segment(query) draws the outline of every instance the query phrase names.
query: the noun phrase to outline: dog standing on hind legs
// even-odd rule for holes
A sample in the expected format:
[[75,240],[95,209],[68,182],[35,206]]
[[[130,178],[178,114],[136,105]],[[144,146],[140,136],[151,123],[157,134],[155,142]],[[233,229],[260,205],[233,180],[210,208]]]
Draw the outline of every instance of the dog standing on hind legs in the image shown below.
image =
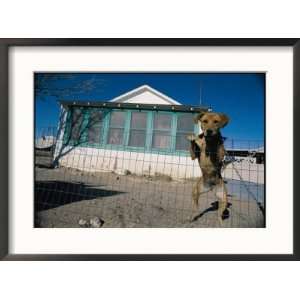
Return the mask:
[[221,136],[220,129],[226,126],[230,119],[224,114],[209,112],[205,112],[197,115],[194,122],[198,124],[202,130],[202,134],[196,136],[193,134],[186,137],[191,141],[190,151],[192,160],[198,159],[199,166],[202,172],[202,176],[193,187],[192,195],[194,207],[198,208],[198,203],[200,195],[207,192],[212,191],[214,192],[218,200],[218,218],[220,225],[222,225],[223,215],[228,205],[227,194],[227,190],[221,174],[221,170],[223,166],[223,162],[225,154],[224,141],[223,137]]

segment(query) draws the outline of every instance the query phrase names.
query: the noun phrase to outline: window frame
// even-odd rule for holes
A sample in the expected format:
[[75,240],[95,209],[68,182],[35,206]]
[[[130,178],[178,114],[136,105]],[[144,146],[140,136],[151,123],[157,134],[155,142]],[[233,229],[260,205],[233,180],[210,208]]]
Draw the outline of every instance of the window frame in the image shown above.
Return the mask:
[[[103,144],[104,148],[106,146],[109,148],[113,148],[122,149],[126,147],[127,136],[126,135],[126,129],[128,126],[128,110],[118,109],[111,109],[108,114],[105,130],[105,140],[104,138],[105,143]],[[124,127],[117,127],[115,126],[111,128],[113,129],[123,129],[123,135],[122,144],[109,144],[108,141],[109,136],[110,124],[112,112],[122,112],[125,114],[124,119]]]
[[[149,122],[151,118],[151,111],[147,110],[129,110],[128,121],[128,132],[125,147],[131,150],[137,151],[140,150],[146,151],[149,147],[148,142],[150,134],[151,134],[149,124],[150,126]],[[141,147],[137,146],[133,146],[129,145],[129,141],[131,129],[131,125],[132,113],[135,112],[139,112],[146,113],[146,128],[144,129],[145,131],[145,146]],[[138,130],[137,128],[133,128],[133,130]]]
[[85,132],[82,133],[82,135],[79,140],[76,140],[72,139],[72,123],[73,113],[74,109],[80,109],[82,116],[82,122],[80,127],[80,131],[81,130],[85,123],[86,115],[86,108],[84,107],[79,107],[75,106],[70,109],[68,109],[67,115],[66,122],[63,139],[63,144],[67,146],[77,146],[85,144]]
[[91,147],[96,147],[96,148],[100,147],[103,143],[103,139],[105,123],[105,120],[107,116],[108,113],[109,115],[109,112],[107,112],[107,109],[105,109],[97,107],[92,107],[87,109],[86,120],[85,119],[86,123],[85,122],[86,126],[90,120],[92,110],[93,111],[101,111],[103,115],[102,124],[102,126],[97,125],[96,127],[101,127],[99,141],[99,143],[97,143],[89,142],[88,137],[89,131],[88,133],[89,128],[86,128],[84,133],[85,139],[84,146]]
[[[150,151],[152,150],[160,152],[167,153],[173,152],[172,149],[174,149],[174,140],[173,136],[174,130],[174,117],[176,113],[167,111],[152,111],[152,120],[151,135]],[[153,136],[155,131],[170,132],[170,146],[167,148],[159,148],[153,147]],[[154,118],[155,114],[164,115],[170,115],[171,117],[171,127],[169,130],[163,129],[154,129]]]
[[[186,115],[188,114],[192,115],[193,118],[196,114],[194,113],[181,112],[177,112],[176,115],[176,120],[175,135],[174,139],[175,139],[174,149],[174,153],[182,154],[183,153],[189,153],[188,150],[176,149],[176,143],[177,133],[186,133],[188,132],[182,131],[178,131],[177,128],[178,120],[178,116],[182,115]],[[193,124],[193,132],[190,133],[199,134],[199,131],[197,131],[198,127],[198,124]]]
[[[104,114],[100,136],[99,143],[88,143],[88,130],[85,129],[82,136],[82,140],[77,146],[81,146],[102,149],[109,149],[125,151],[140,152],[158,154],[164,154],[182,156],[189,156],[189,150],[176,150],[176,144],[177,128],[178,116],[184,114],[190,114],[192,117],[197,113],[193,112],[178,112],[170,111],[148,110],[143,110],[115,108],[111,109],[107,108],[95,108],[104,112]],[[132,112],[145,112],[147,115],[146,126],[146,139],[144,147],[130,146],[129,144],[130,130]],[[123,142],[121,145],[111,144],[107,144],[110,125],[111,113],[115,111],[122,111],[125,115],[124,127],[111,127],[114,128],[119,128],[124,130],[123,135]],[[166,131],[171,133],[171,138],[170,147],[166,149],[152,147],[153,135],[155,131]],[[154,130],[154,114],[166,114],[171,115],[171,130]],[[73,146],[78,144],[71,140],[67,141],[71,130],[71,122],[72,109],[68,109],[67,119],[63,141],[64,141],[65,146],[68,141],[68,145]],[[84,119],[83,120],[82,126],[85,126],[89,120],[91,108],[79,107],[83,112]],[[194,124],[194,131],[190,133],[199,134],[198,124]]]

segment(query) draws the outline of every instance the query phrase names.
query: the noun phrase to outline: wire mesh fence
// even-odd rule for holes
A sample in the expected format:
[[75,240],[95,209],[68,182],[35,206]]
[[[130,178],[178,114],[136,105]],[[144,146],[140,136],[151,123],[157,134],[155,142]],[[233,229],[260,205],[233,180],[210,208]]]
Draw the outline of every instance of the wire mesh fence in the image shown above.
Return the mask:
[[[119,228],[156,227],[160,228],[177,227],[265,227],[264,149],[262,141],[226,140],[225,145],[227,152],[225,159],[226,165],[222,172],[222,176],[226,182],[228,203],[223,223],[220,225],[217,218],[218,200],[212,192],[204,193],[200,196],[198,209],[193,208],[192,193],[193,187],[201,176],[201,171],[197,161],[192,161],[187,147],[185,151],[170,152],[157,148],[128,147],[112,144],[99,147],[94,143],[65,144],[54,127],[40,129],[36,131],[35,150],[35,227],[115,227]],[[164,143],[164,138],[156,139],[156,144]],[[176,136],[169,136],[169,142],[176,141]]]

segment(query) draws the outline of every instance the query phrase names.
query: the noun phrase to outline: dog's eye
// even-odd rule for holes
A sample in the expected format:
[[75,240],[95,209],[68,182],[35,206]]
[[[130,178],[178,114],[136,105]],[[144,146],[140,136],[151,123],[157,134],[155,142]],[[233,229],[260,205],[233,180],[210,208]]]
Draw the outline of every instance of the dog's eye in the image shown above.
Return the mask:
[[206,120],[201,121],[204,123],[208,123],[208,121]]
[[217,123],[219,122],[216,120],[214,120],[215,125]]

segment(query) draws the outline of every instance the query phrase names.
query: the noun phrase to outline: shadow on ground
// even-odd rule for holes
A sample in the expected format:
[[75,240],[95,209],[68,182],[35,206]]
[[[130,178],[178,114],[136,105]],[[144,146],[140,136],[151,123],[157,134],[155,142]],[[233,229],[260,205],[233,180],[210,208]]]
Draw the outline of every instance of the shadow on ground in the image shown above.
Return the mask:
[[124,193],[125,192],[111,190],[101,189],[97,187],[90,185],[78,182],[73,182],[57,181],[35,181],[35,212],[37,212],[80,201],[89,200],[97,198],[108,197]]
[[[195,216],[192,220],[192,222],[194,222],[198,220],[198,219],[202,217],[207,213],[218,210],[219,205],[218,201],[214,201],[216,202],[212,202],[210,207],[204,210],[199,214]],[[224,220],[229,218],[229,212],[228,208],[233,204],[229,203],[228,202],[227,207],[223,213],[222,218]]]

